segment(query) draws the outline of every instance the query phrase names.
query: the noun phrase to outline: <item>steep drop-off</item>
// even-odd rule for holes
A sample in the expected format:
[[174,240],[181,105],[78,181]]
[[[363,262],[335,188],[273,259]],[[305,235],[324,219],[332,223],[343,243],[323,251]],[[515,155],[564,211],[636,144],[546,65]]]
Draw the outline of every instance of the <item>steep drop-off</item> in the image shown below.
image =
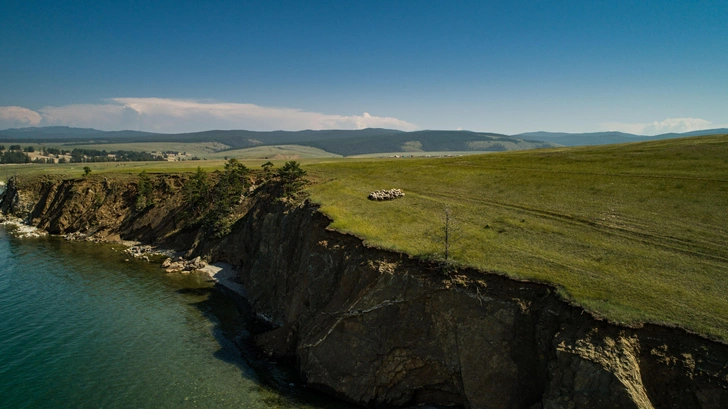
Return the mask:
[[273,323],[277,329],[257,336],[255,342],[268,355],[293,361],[309,385],[361,405],[376,407],[396,407],[423,403],[478,408],[728,408],[728,346],[679,330],[649,324],[641,328],[626,328],[600,320],[562,301],[551,287],[535,283],[519,282],[493,274],[467,269],[451,271],[400,254],[367,247],[357,238],[326,229],[330,222],[313,204],[276,201],[276,185],[264,184],[243,199],[241,216],[228,235],[210,241],[199,228],[186,223],[180,189],[184,176],[168,176],[155,179],[155,206],[134,210],[135,182],[94,178],[66,181],[47,179],[25,184],[10,183],[2,204],[3,212],[13,212],[51,233],[81,232],[109,239],[141,240],[180,249],[190,249],[189,254],[234,264],[256,312]]

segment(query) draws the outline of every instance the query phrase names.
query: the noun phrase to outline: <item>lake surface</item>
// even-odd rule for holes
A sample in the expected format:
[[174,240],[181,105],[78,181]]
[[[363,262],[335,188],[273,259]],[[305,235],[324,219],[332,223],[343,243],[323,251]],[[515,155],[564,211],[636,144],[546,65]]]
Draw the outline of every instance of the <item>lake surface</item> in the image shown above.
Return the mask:
[[262,361],[257,363],[244,358],[235,342],[247,331],[240,311],[231,299],[212,287],[205,275],[166,275],[157,265],[135,260],[127,262],[119,247],[82,242],[68,242],[56,237],[18,239],[0,225],[0,406],[11,408],[322,408],[342,408],[350,406],[323,397],[296,385],[286,370]]

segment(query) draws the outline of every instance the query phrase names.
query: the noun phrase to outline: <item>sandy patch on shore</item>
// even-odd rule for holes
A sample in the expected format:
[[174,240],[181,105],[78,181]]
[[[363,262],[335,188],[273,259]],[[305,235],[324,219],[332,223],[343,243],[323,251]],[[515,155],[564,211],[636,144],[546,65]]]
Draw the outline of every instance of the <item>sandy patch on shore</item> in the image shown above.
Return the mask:
[[243,297],[247,298],[245,288],[236,279],[237,273],[233,266],[229,264],[221,262],[210,264],[199,270],[208,274],[217,283],[235,292]]

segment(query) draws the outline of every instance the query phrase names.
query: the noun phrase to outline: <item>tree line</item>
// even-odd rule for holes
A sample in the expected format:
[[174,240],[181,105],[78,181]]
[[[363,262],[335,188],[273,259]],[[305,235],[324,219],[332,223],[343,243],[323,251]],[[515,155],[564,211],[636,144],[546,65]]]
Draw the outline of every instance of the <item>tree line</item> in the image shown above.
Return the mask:
[[71,158],[70,163],[95,162],[115,162],[138,161],[165,161],[166,159],[160,156],[153,155],[147,152],[129,151],[120,150],[114,151],[87,149],[83,149],[75,148],[70,153]]
[[[51,147],[43,147],[37,148],[33,146],[10,145],[6,151],[5,145],[0,145],[0,163],[5,164],[44,163],[56,163],[56,158],[58,163],[113,162],[156,161],[163,161],[167,159],[162,156],[157,156],[147,152],[128,151],[122,150],[111,151],[101,150],[76,148],[72,150],[68,150]],[[28,154],[35,152],[41,153],[46,158],[38,157],[32,160]],[[70,159],[66,159],[66,155],[70,155]]]
[[[233,223],[237,220],[239,207],[244,202],[244,198],[249,192],[252,186],[251,179],[251,170],[235,158],[228,160],[222,171],[215,171],[212,175],[199,167],[193,175],[187,180],[182,189],[183,196],[187,207],[182,217],[206,228],[216,237],[221,237],[230,232]],[[306,182],[306,173],[296,161],[289,161],[276,171],[273,171],[273,164],[269,162],[263,165],[263,180],[278,179],[281,183],[282,190],[280,194],[284,197],[290,198],[298,194]],[[153,184],[146,173],[141,173],[137,185],[136,209],[140,211],[153,204]],[[258,184],[262,179],[258,178]]]

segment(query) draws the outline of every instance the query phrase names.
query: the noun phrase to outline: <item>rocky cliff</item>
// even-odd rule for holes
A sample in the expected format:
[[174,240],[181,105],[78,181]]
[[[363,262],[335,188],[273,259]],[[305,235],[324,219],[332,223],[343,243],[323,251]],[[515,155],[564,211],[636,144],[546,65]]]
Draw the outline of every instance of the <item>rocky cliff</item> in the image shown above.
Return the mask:
[[201,230],[185,221],[184,203],[179,193],[184,176],[170,176],[155,180],[156,205],[140,210],[134,209],[135,181],[97,178],[68,181],[47,179],[24,185],[10,182],[2,204],[3,210],[15,212],[34,224],[53,233],[84,232],[100,238],[141,240],[189,250],[191,254],[235,265],[255,311],[277,327],[254,340],[267,355],[293,361],[309,385],[358,404],[373,407],[396,407],[421,404],[481,408],[728,408],[728,346],[680,330],[653,325],[630,329],[602,321],[561,300],[549,285],[515,281],[498,275],[467,269],[451,271],[400,254],[367,247],[360,239],[326,229],[330,222],[310,203],[291,204],[275,199],[276,187],[264,185],[247,195],[241,206],[243,210],[227,236],[210,240]]

